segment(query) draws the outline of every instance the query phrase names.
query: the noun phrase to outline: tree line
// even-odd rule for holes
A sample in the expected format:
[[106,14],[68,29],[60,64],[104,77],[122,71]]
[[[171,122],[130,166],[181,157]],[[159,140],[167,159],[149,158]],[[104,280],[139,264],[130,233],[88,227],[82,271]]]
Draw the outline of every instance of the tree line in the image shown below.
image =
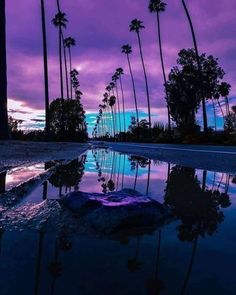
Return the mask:
[[[49,86],[48,52],[47,47],[47,32],[46,9],[44,0],[40,0],[42,33],[43,54],[44,76],[44,92],[45,114],[45,139],[76,140],[83,140],[87,138],[87,128],[85,112],[81,99],[83,94],[80,89],[79,73],[73,66],[72,49],[76,44],[75,39],[70,36],[66,36],[65,30],[69,21],[68,21],[66,13],[61,10],[60,1],[56,0],[57,10],[55,16],[52,20],[52,24],[58,29],[58,54],[60,79],[59,83],[60,87],[60,95],[50,103]],[[12,122],[12,117],[9,122],[7,107],[7,64],[6,60],[7,55],[6,46],[6,23],[5,0],[0,3],[0,16],[1,20],[0,27],[0,80],[0,115],[1,119],[0,130],[0,139],[9,139],[11,136],[11,125],[8,123]]]
[[[181,0],[182,7],[188,21],[189,28],[192,36],[192,48],[180,50],[177,60],[177,65],[173,67],[168,75],[166,71],[162,37],[161,16],[166,10],[167,4],[160,0],[150,0],[148,6],[150,13],[154,15],[156,19],[157,29],[157,41],[163,80],[164,92],[163,97],[165,100],[167,111],[167,126],[152,122],[152,119],[149,84],[143,49],[141,32],[145,29],[143,21],[136,19],[132,20],[129,27],[130,32],[134,32],[137,36],[137,40],[144,78],[146,94],[146,104],[148,112],[147,119],[140,120],[137,89],[134,76],[131,57],[133,52],[132,46],[129,44],[122,45],[121,52],[126,55],[129,74],[132,86],[135,115],[131,120],[131,125],[127,128],[125,120],[125,104],[124,89],[122,83],[122,77],[124,70],[119,67],[111,78],[112,82],[106,87],[102,102],[99,106],[99,113],[93,131],[93,137],[110,139],[113,137],[123,140],[136,140],[142,137],[148,137],[150,141],[155,140],[156,134],[161,133],[165,135],[165,140],[172,139],[177,130],[183,136],[199,133],[201,128],[197,121],[197,113],[202,109],[203,133],[205,137],[213,131],[217,132],[217,110],[219,110],[224,123],[224,128],[227,133],[231,132],[236,129],[235,112],[235,106],[231,110],[228,97],[230,92],[231,85],[223,80],[225,73],[223,69],[219,64],[218,58],[199,52],[195,30],[186,1]],[[208,119],[208,114],[213,109],[214,126],[209,126]],[[122,113],[119,106],[122,97]],[[120,123],[122,116],[123,124]]]

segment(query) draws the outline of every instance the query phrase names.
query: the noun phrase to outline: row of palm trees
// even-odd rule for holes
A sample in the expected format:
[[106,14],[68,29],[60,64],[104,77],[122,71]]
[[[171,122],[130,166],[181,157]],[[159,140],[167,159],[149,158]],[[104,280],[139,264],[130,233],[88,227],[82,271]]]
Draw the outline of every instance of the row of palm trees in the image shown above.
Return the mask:
[[[71,37],[64,37],[64,29],[66,29],[68,21],[65,13],[61,9],[59,0],[56,0],[57,8],[57,12],[52,22],[58,30],[59,66],[60,64],[60,96],[63,100],[65,98],[64,91],[64,85],[66,85],[66,98],[73,99],[73,83],[71,74],[73,70],[72,67],[72,56],[71,49],[75,44],[75,40]],[[0,115],[1,119],[0,130],[0,139],[8,139],[9,136],[7,105],[7,74],[6,51],[6,23],[5,4],[5,0],[2,0],[0,4]],[[47,47],[47,34],[45,10],[45,4],[44,0],[40,0],[41,10],[42,37],[43,47],[44,76],[45,123],[45,130],[47,135],[49,132],[49,109],[50,107],[49,90],[48,56]],[[69,59],[69,68],[68,65],[68,57]],[[64,63],[64,71],[63,68],[63,61]],[[64,80],[64,74],[65,76],[65,83]]]
[[[157,27],[157,35],[160,58],[165,91],[165,98],[167,102],[168,130],[171,131],[171,120],[170,111],[168,103],[167,78],[165,66],[165,62],[163,53],[162,40],[162,34],[160,16],[161,13],[165,12],[167,4],[160,0],[150,0],[149,3],[148,8],[151,13],[156,15]],[[151,111],[150,92],[149,88],[146,68],[144,59],[141,36],[141,32],[145,27],[142,21],[137,19],[133,19],[129,27],[130,31],[137,34],[138,46],[143,70],[146,93],[148,116],[148,120],[149,128],[152,128]],[[122,51],[127,57],[128,66],[132,84],[135,108],[136,112],[136,116],[137,126],[139,123],[139,117],[136,86],[134,78],[130,56],[132,53],[132,48],[130,44],[126,44],[122,46]],[[181,0],[182,5],[187,18],[192,36],[193,42],[193,46],[196,54],[198,67],[199,77],[200,84],[202,79],[201,74],[201,69],[199,52],[196,37],[194,28],[190,14],[187,6],[185,0]],[[208,128],[207,115],[206,106],[206,102],[202,92],[200,90],[201,100],[202,102],[203,120],[204,133],[206,133]],[[96,132],[98,123],[102,121],[102,118],[96,122],[94,130],[95,134]]]

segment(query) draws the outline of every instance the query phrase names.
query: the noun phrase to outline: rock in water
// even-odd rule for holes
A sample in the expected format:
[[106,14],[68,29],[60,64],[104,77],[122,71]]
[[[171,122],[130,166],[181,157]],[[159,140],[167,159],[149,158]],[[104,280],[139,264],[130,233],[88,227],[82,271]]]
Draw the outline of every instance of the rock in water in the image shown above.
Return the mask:
[[79,223],[80,231],[86,232],[91,232],[108,235],[111,234],[115,234],[121,231],[140,230],[144,228],[155,229],[170,220],[170,216],[169,211],[160,203],[145,196],[135,191],[126,189],[118,192],[114,192],[106,194],[76,192],[70,193],[64,197],[61,201],[63,205],[74,213],[79,219]]

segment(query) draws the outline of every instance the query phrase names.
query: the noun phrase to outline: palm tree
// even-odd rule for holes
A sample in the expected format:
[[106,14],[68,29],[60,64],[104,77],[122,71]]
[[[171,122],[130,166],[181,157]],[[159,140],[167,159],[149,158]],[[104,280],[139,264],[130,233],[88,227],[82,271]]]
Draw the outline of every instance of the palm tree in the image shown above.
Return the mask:
[[62,28],[66,28],[66,24],[68,21],[66,18],[66,14],[60,11],[58,11],[58,12],[55,16],[52,21],[55,27],[57,27],[59,32],[59,54],[60,72],[60,76],[61,94],[61,98],[64,98],[63,82],[63,78],[62,61]]
[[118,131],[117,114],[116,99],[114,89],[115,88],[115,84],[114,82],[110,82],[109,85],[110,88],[112,93],[112,96],[115,97],[114,104],[113,116],[115,124],[115,129],[118,134]]
[[121,68],[117,68],[116,71],[117,75],[119,79],[121,91],[122,97],[123,113],[123,120],[124,128],[124,132],[126,132],[126,126],[125,111],[125,101],[123,87],[122,79],[121,77],[124,73],[123,69]]
[[66,88],[67,98],[68,100],[70,96],[69,95],[69,86],[68,71],[67,60],[66,49],[64,36],[62,31],[63,50],[64,60],[65,71],[66,83]]
[[122,131],[121,124],[121,118],[120,105],[119,96],[117,84],[117,81],[119,78],[116,72],[112,77],[112,81],[114,82],[114,87],[116,91],[117,102],[118,108],[118,115],[119,129],[120,133]]
[[137,99],[136,90],[133,74],[131,66],[130,58],[129,56],[132,52],[132,47],[128,44],[122,46],[122,53],[126,54],[129,68],[131,78],[132,82],[134,96],[134,100],[135,104],[136,114],[137,124],[139,124],[139,117],[138,108]]
[[113,134],[115,138],[116,130],[114,112],[113,108],[116,102],[116,97],[114,96],[110,96],[109,101],[109,105],[111,109],[112,114],[113,126]]
[[7,69],[6,48],[6,26],[5,5],[5,0],[1,0],[0,3],[0,116],[1,120],[0,129],[0,139],[9,139],[8,119],[7,102]]
[[140,30],[145,28],[145,25],[144,27],[143,22],[137,19],[135,19],[131,21],[130,28],[130,32],[134,32],[137,33],[139,47],[141,60],[142,62],[143,69],[145,81],[147,98],[148,108],[149,126],[150,129],[152,125],[151,122],[151,116],[150,99],[149,90],[147,77],[146,70],[144,62],[143,54],[142,49],[140,34]]
[[[190,14],[186,5],[185,0],[181,0],[189,23],[192,35],[194,46],[195,51],[197,60],[199,76],[199,80],[200,84],[202,83],[202,78],[201,69],[200,58],[198,49],[197,42],[193,25]],[[207,133],[208,125],[207,119],[206,104],[205,99],[206,98],[202,97],[203,119],[204,131],[205,135]],[[200,94],[200,95],[204,95],[200,92]],[[200,86],[200,91],[201,89],[201,85]]]
[[41,12],[42,26],[43,44],[43,48],[44,66],[44,78],[45,96],[45,128],[46,136],[48,136],[49,132],[49,91],[48,72],[48,67],[47,48],[47,41],[46,28],[45,11],[44,0],[41,0]]
[[[73,37],[69,37],[65,39],[64,42],[65,47],[67,47],[69,52],[69,56],[70,70],[70,74],[72,70],[72,60],[71,51],[71,47],[76,45],[75,39],[71,38]],[[70,79],[70,96],[72,100],[72,83]]]
[[164,12],[167,4],[163,2],[160,0],[150,0],[149,7],[150,12],[152,13],[156,13],[157,19],[158,34],[159,48],[160,52],[161,64],[164,82],[166,96],[167,102],[168,120],[168,125],[169,133],[171,130],[170,110],[169,107],[168,100],[167,83],[166,75],[165,70],[163,54],[162,45],[161,31],[160,20],[160,12]]

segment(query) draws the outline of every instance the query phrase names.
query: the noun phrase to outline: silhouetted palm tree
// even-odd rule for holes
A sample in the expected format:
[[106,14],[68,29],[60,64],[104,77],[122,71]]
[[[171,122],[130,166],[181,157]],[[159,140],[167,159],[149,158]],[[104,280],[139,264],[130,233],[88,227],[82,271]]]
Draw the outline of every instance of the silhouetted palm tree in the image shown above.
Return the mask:
[[116,130],[116,125],[115,127],[116,123],[115,125],[114,111],[113,108],[116,102],[116,97],[114,96],[110,96],[109,101],[109,105],[111,109],[112,114],[113,126],[113,134],[115,138]]
[[[161,64],[164,82],[166,97],[168,103],[168,93],[166,88],[167,82],[165,70],[163,54],[162,45],[161,31],[160,18],[160,12],[164,12],[165,11],[166,3],[160,0],[150,0],[149,7],[150,12],[152,13],[156,13],[157,19],[158,34],[159,48],[160,52]],[[171,131],[171,127],[170,112],[169,105],[167,102],[168,118],[168,126],[169,132]]]
[[202,99],[203,117],[204,133],[207,133],[208,126],[207,117],[206,107],[205,96],[204,98],[201,90],[202,86],[201,84],[202,82],[201,66],[199,53],[198,49],[197,42],[193,25],[190,14],[186,5],[185,0],[181,0],[189,23],[192,35],[194,47],[196,54],[197,61],[199,74],[200,92],[201,97]]
[[54,25],[54,26],[58,28],[59,36],[59,54],[60,72],[60,76],[61,94],[61,98],[64,98],[63,79],[63,75],[62,62],[62,45],[63,41],[62,36],[62,28],[66,28],[66,24],[68,21],[66,18],[66,14],[60,11],[55,15],[55,16],[52,21]]
[[44,0],[41,0],[41,14],[42,28],[43,44],[43,48],[44,68],[44,78],[45,98],[45,131],[47,137],[49,133],[49,91],[48,72],[48,66],[47,47],[47,41],[46,26],[45,11]]
[[7,68],[6,47],[6,26],[5,5],[5,0],[1,0],[0,3],[0,121],[1,119],[0,128],[0,140],[3,139],[9,139],[8,119],[7,102]]
[[130,28],[131,33],[132,31],[136,33],[137,34],[139,47],[141,60],[142,62],[143,69],[145,81],[147,98],[148,108],[149,126],[150,129],[152,125],[151,122],[151,114],[150,99],[148,83],[146,71],[143,55],[141,41],[140,34],[140,30],[145,28],[145,25],[144,27],[143,22],[137,19],[135,19],[131,21]]
[[135,106],[136,112],[136,116],[137,124],[139,124],[139,116],[137,100],[136,90],[133,74],[132,70],[129,56],[132,52],[132,47],[128,44],[122,46],[122,53],[126,54],[129,68],[130,73],[132,82],[134,97]]
[[125,101],[123,87],[122,79],[121,77],[124,73],[123,69],[121,68],[117,68],[116,71],[118,78],[119,78],[121,91],[122,97],[123,113],[123,120],[124,128],[124,132],[126,132],[126,126],[125,111]]
[[119,129],[120,133],[122,131],[121,124],[121,118],[120,105],[119,96],[117,84],[117,81],[119,78],[116,72],[112,77],[112,81],[114,82],[114,87],[116,91],[117,104],[118,108],[118,115]]
[[[71,51],[71,47],[76,45],[75,39],[71,38],[73,37],[69,37],[65,39],[64,42],[65,47],[67,47],[69,52],[69,56],[70,70],[70,74],[72,70],[72,60]],[[72,82],[70,78],[70,97],[72,100]]]

